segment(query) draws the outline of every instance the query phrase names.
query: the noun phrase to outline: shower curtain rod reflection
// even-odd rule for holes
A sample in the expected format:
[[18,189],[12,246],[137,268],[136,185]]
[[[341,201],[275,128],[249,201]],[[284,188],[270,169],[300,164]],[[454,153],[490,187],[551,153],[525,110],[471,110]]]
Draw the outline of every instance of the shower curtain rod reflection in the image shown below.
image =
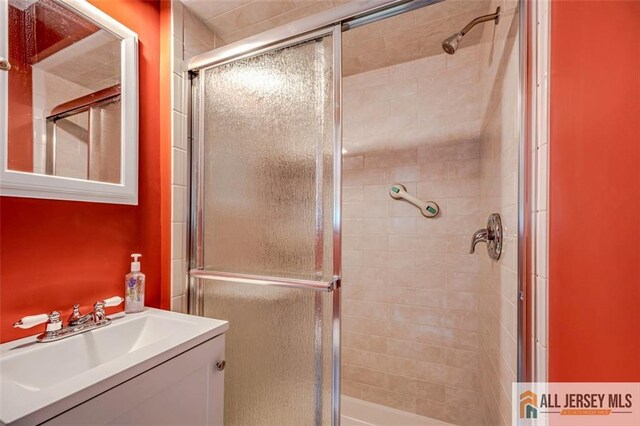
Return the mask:
[[366,1],[350,2],[341,6],[272,29],[264,32],[193,57],[188,64],[188,72],[194,72],[220,64],[239,57],[255,54],[280,43],[306,35],[316,30],[327,29],[338,24],[343,24],[343,30],[350,29],[426,6],[444,1],[445,0],[368,0]]

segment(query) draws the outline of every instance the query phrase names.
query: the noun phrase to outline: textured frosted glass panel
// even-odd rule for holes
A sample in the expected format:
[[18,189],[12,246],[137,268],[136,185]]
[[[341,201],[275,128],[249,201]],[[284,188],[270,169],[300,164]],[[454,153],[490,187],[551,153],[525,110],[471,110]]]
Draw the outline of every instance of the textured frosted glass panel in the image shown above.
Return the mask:
[[331,425],[331,321],[332,293],[205,280],[204,311],[205,316],[228,320],[231,326],[226,335],[225,403],[225,425],[259,426],[294,425]]
[[204,157],[204,268],[219,271],[311,279],[328,279],[332,272],[332,169],[334,138],[333,119],[332,37],[327,37],[204,71],[203,131]]
[[96,181],[116,183],[120,183],[120,171],[121,159],[120,150],[121,106],[120,99],[116,101],[103,104],[90,109],[90,125],[91,133],[90,137],[91,143],[89,157],[89,179]]

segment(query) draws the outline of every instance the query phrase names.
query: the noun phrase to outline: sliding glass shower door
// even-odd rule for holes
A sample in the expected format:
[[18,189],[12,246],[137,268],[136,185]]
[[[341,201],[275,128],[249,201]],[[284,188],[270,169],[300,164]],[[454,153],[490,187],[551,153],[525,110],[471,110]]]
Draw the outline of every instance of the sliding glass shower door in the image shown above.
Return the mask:
[[196,313],[230,321],[226,340],[228,361],[225,373],[225,425],[328,425],[335,421],[339,399],[339,357],[340,179],[339,87],[340,83],[339,28],[330,28],[301,40],[200,70],[194,85],[192,136],[193,150],[193,190],[191,265],[192,306]]

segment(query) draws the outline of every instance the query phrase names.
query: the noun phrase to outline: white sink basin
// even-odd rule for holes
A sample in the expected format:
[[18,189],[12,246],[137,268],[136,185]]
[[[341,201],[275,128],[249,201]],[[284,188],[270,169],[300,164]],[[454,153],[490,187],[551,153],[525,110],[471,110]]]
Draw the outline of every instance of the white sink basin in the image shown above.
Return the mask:
[[130,315],[118,314],[111,316],[113,322],[108,326],[55,342],[36,343],[34,336],[0,345],[0,423],[6,424],[19,420],[35,423],[46,420],[183,352],[226,331],[228,327],[228,322],[147,308],[144,312]]

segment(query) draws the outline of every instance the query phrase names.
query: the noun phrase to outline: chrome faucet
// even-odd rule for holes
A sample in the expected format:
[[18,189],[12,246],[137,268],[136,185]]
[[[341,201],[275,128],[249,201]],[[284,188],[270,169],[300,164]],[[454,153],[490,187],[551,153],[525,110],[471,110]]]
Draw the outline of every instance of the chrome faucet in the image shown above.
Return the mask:
[[[109,298],[108,300],[96,302],[93,307],[94,308],[92,313],[93,317],[93,320],[97,323],[104,321],[110,321],[106,316],[105,311],[104,313],[104,308],[108,306],[116,306],[112,304],[108,304]],[[124,299],[120,298],[121,299],[116,305],[120,304]]]
[[80,304],[75,304],[73,308],[72,314],[70,316],[67,321],[67,326],[72,327],[84,324],[89,321],[93,319],[93,313],[89,313],[85,315],[81,315],[79,310]]
[[116,306],[122,303],[124,298],[117,296],[94,303],[92,312],[81,316],[79,304],[74,305],[73,310],[65,327],[60,317],[60,313],[56,311],[46,314],[27,316],[13,324],[13,328],[20,328],[25,329],[30,328],[39,324],[45,323],[45,332],[39,335],[36,339],[37,342],[49,342],[58,340],[108,325],[111,323],[111,319],[107,318],[103,308],[107,307]]

